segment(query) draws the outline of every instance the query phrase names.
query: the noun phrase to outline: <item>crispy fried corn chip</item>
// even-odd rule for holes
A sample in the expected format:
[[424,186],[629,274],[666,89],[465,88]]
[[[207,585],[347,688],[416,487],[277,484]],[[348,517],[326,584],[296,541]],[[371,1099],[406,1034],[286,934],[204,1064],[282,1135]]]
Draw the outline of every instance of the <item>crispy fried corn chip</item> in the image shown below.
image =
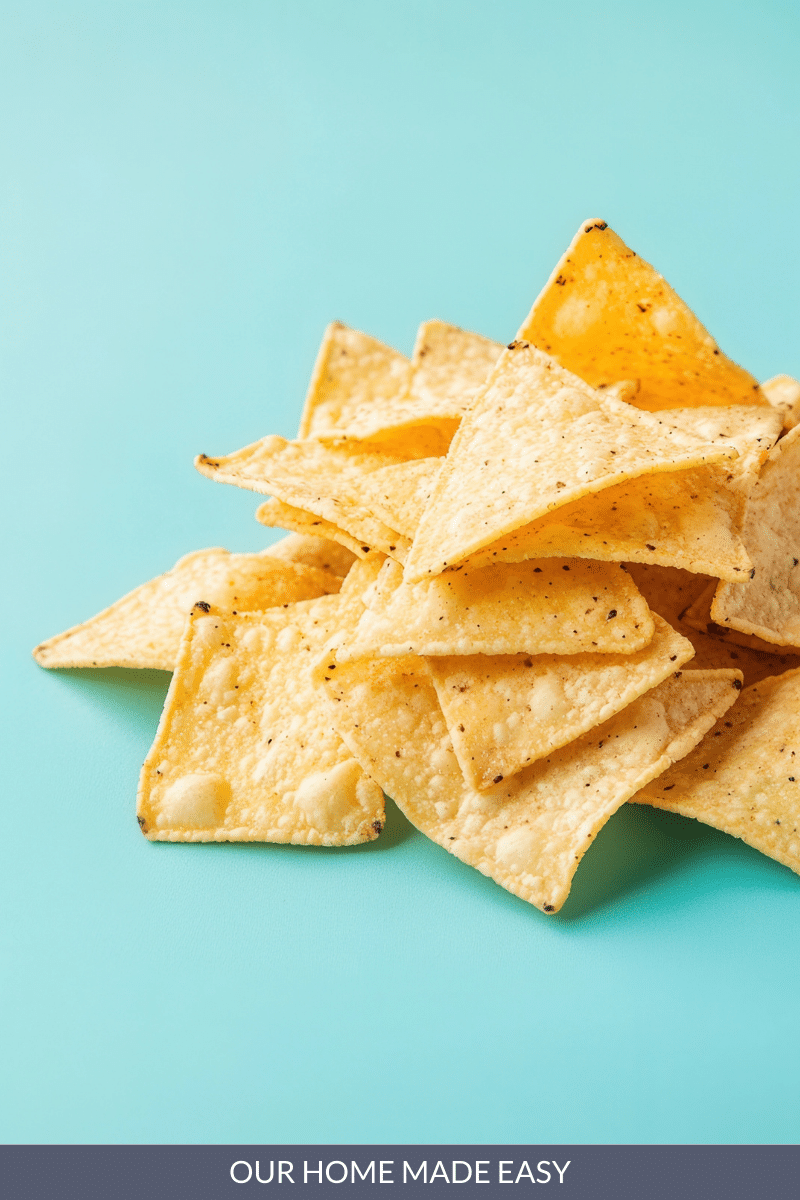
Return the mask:
[[515,530],[547,515],[553,521],[558,508],[640,476],[682,470],[737,457],[736,448],[703,441],[582,382],[540,351],[524,343],[516,343],[503,353],[490,380],[459,428],[437,479],[406,563],[409,580],[417,581],[461,562]]
[[692,817],[739,838],[800,874],[800,668],[769,678],[745,689],[734,709],[717,722],[716,726],[686,758],[632,796],[632,800]]
[[375,339],[338,322],[334,322],[326,329],[315,366],[299,427],[298,438],[314,437],[320,433],[346,429],[353,413],[364,407],[378,410],[407,396],[410,384],[411,364],[406,357]]
[[46,667],[104,667],[115,666],[173,671],[186,618],[198,599],[243,611],[264,609],[339,591],[341,579],[332,573],[308,566],[279,561],[268,553],[234,554],[219,548],[198,551],[184,556],[170,571],[142,585],[88,621],[42,643],[33,652],[36,661]]
[[438,320],[424,322],[419,328],[412,358],[411,395],[424,411],[458,421],[463,417],[490,375],[504,347],[477,334],[467,332]]
[[749,491],[742,528],[742,537],[753,563],[753,577],[744,582],[720,584],[711,606],[712,620],[723,626],[729,626],[779,646],[800,647],[800,498],[797,493],[800,476],[800,428],[796,427],[771,450],[759,477]]
[[379,659],[337,664],[335,669],[315,673],[331,699],[331,714],[339,732],[361,764],[419,829],[454,855],[545,912],[557,911],[565,901],[578,863],[602,825],[638,789],[688,752],[737,697],[738,672],[689,672],[665,682],[598,727],[515,776],[479,793],[462,776],[433,687],[418,675],[403,675],[401,661]]
[[657,271],[629,249],[605,222],[592,220],[584,222],[533,307],[517,336],[553,355],[563,366],[594,386],[632,379],[639,381],[639,390],[631,402],[650,412],[677,406],[767,403],[753,376],[727,358],[687,306]]
[[315,536],[320,540],[325,540],[328,545],[338,545],[341,550],[357,557],[364,557],[369,553],[371,548],[332,523],[306,510],[289,505],[280,500],[273,498],[260,505],[256,512],[256,518],[260,523],[269,527],[295,530],[295,535]]
[[197,469],[209,478],[277,497],[287,505],[313,513],[347,533],[363,544],[390,554],[403,547],[403,539],[365,508],[358,498],[358,487],[364,474],[404,461],[399,457],[364,450],[355,445],[325,445],[312,439],[290,442],[273,434],[220,460],[201,455],[194,461]]
[[754,405],[702,406],[662,410],[659,417],[666,423],[674,425],[708,442],[734,446],[739,457],[726,463],[725,470],[733,478],[729,481],[737,488],[747,487],[757,475],[770,450],[781,434],[780,414],[770,407]]
[[293,532],[268,547],[265,553],[299,565],[310,566],[329,571],[337,576],[344,577],[353,565],[356,555],[336,540],[330,540],[326,537],[302,534],[297,532]]
[[517,656],[457,656],[426,659],[459,764],[470,786],[482,789],[511,776],[605,721],[681,668],[694,654],[691,642],[674,631],[661,617],[655,617],[656,632],[650,645],[632,655],[600,654]]
[[663,564],[735,581],[748,576],[752,565],[737,531],[743,508],[743,498],[730,489],[725,468],[710,466],[687,471],[659,473],[639,477],[577,501],[536,522],[516,530],[470,557],[467,565],[473,567],[498,562],[517,562],[549,556],[574,556],[612,562],[629,561]]
[[[753,635],[743,633],[734,628],[722,626],[713,621],[711,614],[711,606],[717,585],[713,580],[704,589],[698,597],[685,611],[682,618],[684,624],[703,634],[708,634],[724,642],[775,656],[779,650],[777,646]],[[779,669],[776,664],[774,673],[778,673]]]
[[704,633],[691,626],[684,618],[708,585],[715,586],[707,577],[672,568],[629,563],[626,569],[645,598],[652,611],[662,616],[677,630],[692,641],[696,655],[687,665],[687,669],[735,668],[742,672],[746,686],[780,672],[800,666],[800,656],[780,653],[779,647],[773,647],[774,653],[765,653],[759,649],[733,644],[729,638],[718,637],[712,632]]
[[503,347],[484,338],[438,321],[429,321],[420,326],[413,356],[409,390],[407,394],[363,401],[347,408],[346,418],[327,429],[317,428],[314,435],[324,440],[344,438],[371,442],[418,458],[425,448],[430,456],[444,455],[463,415],[475,395],[487,378]]
[[655,628],[646,603],[620,566],[579,560],[546,559],[539,563],[505,564],[474,571],[454,571],[418,584],[406,583],[398,563],[386,560],[374,588],[366,596],[367,607],[351,640],[339,650],[343,660],[379,655],[574,654],[582,652],[633,653],[651,642]]
[[383,825],[383,798],[379,787],[366,777],[333,728],[328,713],[311,680],[311,666],[328,638],[348,627],[358,606],[357,598],[332,596],[259,613],[232,614],[196,605],[189,621],[156,739],[142,769],[137,810],[142,831],[153,841],[270,841],[309,845],[352,845],[375,838]]
[[795,427],[800,421],[800,382],[788,375],[778,375],[762,383],[761,390],[769,402],[779,413],[783,422],[783,428],[788,431]]
[[358,485],[359,501],[388,526],[403,535],[409,546],[431,494],[432,489],[442,465],[442,458],[426,458],[383,468],[363,476]]

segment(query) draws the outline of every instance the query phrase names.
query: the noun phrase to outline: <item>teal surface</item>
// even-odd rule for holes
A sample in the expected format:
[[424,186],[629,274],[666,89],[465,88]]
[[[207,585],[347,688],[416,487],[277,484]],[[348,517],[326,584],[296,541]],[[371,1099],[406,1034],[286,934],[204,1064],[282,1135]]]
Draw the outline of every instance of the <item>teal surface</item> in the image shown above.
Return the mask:
[[31,661],[30,649],[203,545],[256,550],[270,538],[253,520],[254,496],[201,479],[191,465],[195,452],[225,453],[271,431],[292,436],[323,325],[337,317],[408,352],[419,320],[436,316],[508,341],[582,218],[603,217],[671,280],[730,354],[760,377],[799,372],[798,8],[789,4],[422,2],[2,2],[0,67],[4,608],[3,665],[1,1139],[9,1141],[767,1142],[800,1140],[800,878],[737,841],[679,818],[627,806],[608,824],[584,862],[564,913],[548,919],[426,840],[395,810],[376,844],[338,851],[267,846],[151,846],[133,819],[138,769],[153,737],[168,678],[156,672],[44,672]]

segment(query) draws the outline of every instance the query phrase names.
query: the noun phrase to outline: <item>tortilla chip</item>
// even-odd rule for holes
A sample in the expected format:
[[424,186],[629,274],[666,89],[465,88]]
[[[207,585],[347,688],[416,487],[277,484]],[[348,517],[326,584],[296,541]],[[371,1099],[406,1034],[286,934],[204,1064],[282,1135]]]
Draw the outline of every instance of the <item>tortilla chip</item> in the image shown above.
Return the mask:
[[788,375],[778,375],[761,384],[761,390],[769,402],[779,413],[783,422],[783,428],[788,431],[795,427],[800,421],[800,382]]
[[688,756],[633,796],[631,800],[691,817],[737,837],[800,874],[800,668],[779,676],[768,678],[744,690],[734,709],[726,715]]
[[549,516],[515,530],[469,558],[468,567],[484,566],[494,562],[517,562],[549,556],[573,556],[613,562],[630,561],[661,564],[735,581],[749,575],[752,565],[737,531],[743,508],[743,498],[730,489],[728,469],[714,466],[642,476],[573,502]]
[[691,642],[677,633],[661,617],[655,617],[655,634],[649,646],[633,654],[599,654],[516,656],[457,656],[426,659],[459,764],[469,784],[479,791],[509,777],[600,724],[669,677],[694,655]]
[[759,477],[749,491],[742,527],[742,537],[754,566],[753,576],[742,583],[720,583],[711,606],[712,620],[723,626],[730,626],[779,646],[800,646],[800,475],[800,427],[795,427],[771,451]]
[[181,558],[171,570],[137,588],[88,621],[42,643],[32,652],[36,661],[47,668],[100,667],[113,666],[173,671],[187,615],[198,600],[241,610],[260,610],[338,592],[342,580],[328,571],[277,560],[268,553],[232,554],[220,547],[191,553]]
[[348,625],[360,604],[333,596],[259,613],[232,614],[196,605],[189,621],[158,732],[142,771],[137,810],[141,829],[151,841],[266,841],[310,845],[352,845],[376,838],[384,822],[381,788],[367,778],[332,727],[328,712],[311,680],[311,664],[330,636]]
[[425,446],[429,456],[444,456],[464,413],[490,373],[503,347],[479,335],[469,333],[440,321],[429,321],[420,326],[412,360],[412,370],[408,394],[377,403],[368,400],[349,410],[347,422],[329,430],[320,430],[314,435],[324,439],[339,436],[389,445],[396,452],[405,451],[419,458]]
[[358,485],[358,500],[377,517],[410,541],[414,535],[431,494],[435,481],[442,466],[442,458],[426,458],[379,469],[363,476]]
[[411,395],[427,413],[460,421],[486,382],[504,349],[502,345],[477,334],[468,332],[439,320],[432,320],[422,324],[419,328],[412,358]]
[[[717,585],[713,580],[683,614],[683,622],[692,629],[705,634],[709,634],[722,641],[737,646],[755,650],[775,656],[778,647],[753,635],[743,633],[736,629],[719,625],[711,618],[711,606]],[[774,673],[779,673],[780,669],[776,664]]]
[[224,458],[212,459],[202,454],[194,461],[197,469],[209,478],[274,496],[293,507],[306,510],[342,529],[363,544],[390,554],[402,547],[404,539],[372,515],[358,500],[358,488],[362,476],[383,467],[397,464],[403,460],[393,456],[369,451],[349,445],[325,445],[313,439],[290,442],[273,434]]
[[733,478],[729,481],[736,487],[747,486],[758,473],[781,432],[780,414],[770,407],[749,404],[723,407],[701,406],[663,410],[660,415],[665,422],[682,428],[707,442],[731,445],[737,450],[739,457],[725,464],[725,469]]
[[730,638],[721,638],[711,633],[702,633],[687,623],[686,614],[697,602],[707,585],[716,586],[716,582],[706,577],[671,568],[628,563],[625,568],[645,598],[651,610],[664,618],[679,632],[690,639],[695,649],[695,656],[687,665],[686,670],[732,668],[742,671],[744,684],[748,686],[781,671],[800,666],[800,656],[780,653],[776,646],[771,653],[730,643]]
[[269,527],[295,530],[295,536],[304,535],[316,535],[319,540],[324,540],[329,545],[338,545],[341,550],[356,557],[364,557],[371,548],[337,526],[305,510],[286,504],[280,500],[273,498],[260,505],[255,515],[258,522]]
[[610,561],[631,561],[660,564],[707,574],[735,582],[753,567],[737,532],[742,519],[742,501],[781,430],[780,415],[767,406],[739,405],[721,408],[708,406],[662,411],[661,419],[706,441],[733,446],[740,456],[721,467],[702,467],[687,471],[646,475],[575,502],[558,511],[556,521],[546,517],[517,530],[471,557],[468,564],[478,566],[494,561],[519,561],[548,554],[581,556]]
[[751,404],[767,403],[754,377],[725,356],[688,307],[655,269],[629,249],[605,222],[592,220],[584,222],[533,307],[517,336],[551,354],[561,365],[595,387],[622,379],[639,379],[640,388],[632,403],[650,412],[677,406]]
[[325,570],[340,577],[346,576],[356,558],[355,554],[336,540],[330,540],[326,537],[301,534],[293,532],[268,547],[263,553],[300,565],[310,566]]
[[504,352],[490,380],[458,430],[438,477],[406,563],[409,580],[416,581],[463,561],[509,533],[581,498],[643,475],[687,469],[737,456],[735,448],[705,442],[586,384],[557,365],[553,359],[525,343],[515,343]]
[[314,369],[297,436],[303,438],[346,428],[353,412],[363,406],[380,408],[406,396],[410,385],[411,363],[406,357],[375,339],[338,322],[334,322],[326,329]]
[[462,776],[433,687],[418,676],[406,676],[388,659],[341,663],[323,675],[336,727],[366,771],[384,788],[414,825],[444,848],[547,913],[558,910],[566,899],[574,872],[597,832],[622,803],[691,748],[737,696],[738,672],[684,673],[665,682],[598,727],[515,776],[481,793],[470,787]]
[[375,655],[576,654],[582,652],[633,653],[651,642],[655,628],[646,603],[620,566],[577,560],[545,559],[541,563],[505,564],[474,571],[451,572],[416,585],[406,582],[399,564],[386,560],[374,588],[365,596],[367,607],[351,640],[339,650],[342,661]]

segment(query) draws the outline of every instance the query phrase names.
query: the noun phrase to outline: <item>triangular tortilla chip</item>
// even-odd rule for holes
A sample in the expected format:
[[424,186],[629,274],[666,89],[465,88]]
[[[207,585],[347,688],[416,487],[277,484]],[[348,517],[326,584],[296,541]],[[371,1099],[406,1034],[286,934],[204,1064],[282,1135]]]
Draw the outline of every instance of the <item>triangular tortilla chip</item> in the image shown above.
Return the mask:
[[737,672],[689,673],[668,680],[600,726],[512,778],[480,793],[464,781],[433,687],[418,676],[404,676],[389,659],[339,664],[320,676],[331,699],[331,715],[340,734],[364,768],[394,800],[415,826],[464,862],[469,863],[513,893],[549,913],[563,905],[579,861],[609,817],[642,786],[688,752],[738,695],[733,685],[740,680]]
[[469,565],[485,565],[493,561],[519,561],[545,555],[575,555],[610,561],[634,561],[676,567],[736,582],[753,568],[737,531],[742,521],[742,501],[781,430],[780,415],[767,406],[738,405],[720,408],[709,406],[661,411],[661,419],[706,441],[735,447],[739,457],[720,466],[705,466],[686,471],[643,476],[577,501],[557,511],[554,520],[546,517],[519,529],[471,557]]
[[800,382],[789,375],[777,375],[761,384],[761,390],[769,402],[779,413],[783,422],[783,428],[788,431],[795,427],[800,421]]
[[328,712],[311,679],[311,666],[328,638],[351,623],[358,601],[333,596],[256,614],[232,614],[198,605],[190,618],[156,738],[142,769],[137,812],[142,831],[153,841],[266,841],[310,845],[351,845],[374,839],[384,823],[381,788],[367,778],[333,729]]
[[681,668],[694,654],[691,642],[673,630],[662,618],[656,616],[654,640],[642,650],[630,655],[599,654],[516,656],[457,656],[426,659],[459,764],[470,785],[481,790],[509,777],[605,721]]
[[732,405],[724,407],[699,405],[691,408],[678,408],[660,411],[661,420],[687,431],[707,442],[734,446],[739,456],[725,464],[725,469],[733,478],[729,481],[735,486],[744,485],[746,489],[758,473],[770,450],[781,434],[780,414],[768,406],[746,405]]
[[725,639],[693,629],[685,620],[685,615],[708,585],[715,586],[715,582],[703,576],[673,568],[633,563],[627,563],[626,569],[645,598],[651,610],[664,618],[679,632],[690,639],[695,649],[695,656],[687,665],[686,669],[703,669],[734,668],[742,672],[746,686],[782,671],[800,666],[800,656],[780,653],[778,647],[773,647],[774,653],[765,653],[760,650],[734,644]]
[[419,328],[412,358],[411,397],[418,402],[422,410],[434,415],[460,420],[468,410],[495,366],[505,347],[480,335],[468,332],[439,320],[432,320],[422,324]]
[[267,527],[296,530],[295,536],[316,534],[320,540],[326,540],[330,546],[338,544],[340,548],[357,557],[365,557],[371,548],[334,524],[306,510],[287,504],[280,500],[273,498],[260,505],[255,514],[257,521]]
[[200,454],[194,464],[201,473],[212,479],[274,496],[291,506],[309,511],[342,529],[361,543],[391,554],[390,546],[398,547],[398,535],[375,517],[358,501],[358,487],[362,476],[372,471],[404,461],[398,457],[366,450],[350,445],[325,445],[313,439],[290,442],[273,434],[228,456],[215,459]]
[[442,458],[426,458],[379,469],[363,476],[358,485],[358,495],[360,502],[382,521],[408,539],[409,546],[431,494],[435,481],[442,466]]
[[710,466],[677,472],[663,472],[642,476],[573,502],[553,514],[516,530],[470,557],[468,567],[484,566],[494,562],[517,562],[548,556],[576,556],[611,562],[630,561],[661,564],[735,581],[749,575],[752,565],[737,531],[743,508],[743,498],[731,490],[727,468]]
[[[774,657],[778,651],[778,647],[754,635],[746,634],[734,628],[719,625],[711,618],[711,606],[717,586],[716,581],[711,581],[696,600],[685,610],[682,619],[684,624],[703,634],[708,634],[731,645],[756,650]],[[775,673],[778,673],[779,669],[776,664]]]
[[410,385],[411,363],[406,357],[375,339],[338,322],[334,322],[326,329],[314,369],[297,436],[303,438],[346,428],[353,412],[364,406],[380,408],[406,396]]
[[721,583],[710,608],[713,620],[723,626],[730,626],[779,646],[800,647],[800,427],[794,427],[771,451],[759,477],[749,491],[742,527],[742,537],[754,566],[752,578],[740,583]]
[[444,455],[465,411],[486,380],[503,347],[479,335],[469,333],[440,321],[429,321],[419,328],[413,357],[409,392],[378,401],[372,399],[347,408],[347,417],[328,429],[317,428],[313,435],[324,440],[343,438],[367,441],[419,458],[425,447],[430,456]]
[[191,553],[180,559],[170,571],[142,585],[89,620],[42,643],[33,652],[35,660],[47,668],[115,666],[173,671],[186,618],[196,601],[201,600],[242,611],[259,610],[338,592],[342,580],[330,572],[277,560],[268,553],[232,554],[218,547]]
[[459,428],[437,480],[407,560],[408,577],[412,582],[456,564],[508,534],[580,498],[643,475],[687,469],[736,457],[736,448],[707,443],[588,385],[531,345],[516,342],[504,352],[490,380]]
[[634,802],[647,804],[695,819],[737,837],[800,874],[800,669],[779,676],[767,678],[743,691],[734,709],[717,722],[716,726],[690,754],[631,798]]
[[415,585],[404,581],[402,567],[387,559],[375,585],[365,596],[367,607],[351,640],[339,649],[342,660],[378,655],[575,654],[582,652],[632,653],[650,643],[655,629],[647,604],[620,566],[581,560],[552,559],[535,562],[501,565],[474,571],[455,571]]
[[264,553],[299,565],[310,566],[329,571],[340,577],[346,576],[357,556],[337,541],[323,537],[292,532],[267,548]]
[[767,403],[754,377],[726,357],[684,302],[657,271],[628,248],[604,221],[584,221],[519,331],[518,339],[532,342],[594,387],[624,379],[638,379],[640,388],[631,402],[649,412],[679,406]]

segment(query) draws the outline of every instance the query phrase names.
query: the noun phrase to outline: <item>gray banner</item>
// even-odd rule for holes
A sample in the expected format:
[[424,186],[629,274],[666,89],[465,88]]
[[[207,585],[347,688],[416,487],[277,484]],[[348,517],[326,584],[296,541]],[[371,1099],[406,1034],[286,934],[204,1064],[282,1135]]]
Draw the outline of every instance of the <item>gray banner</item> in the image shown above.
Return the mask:
[[800,1148],[793,1146],[588,1146],[0,1146],[0,1183],[3,1197],[15,1200],[217,1200],[268,1195],[372,1195],[385,1189],[390,1197],[399,1190],[512,1197],[531,1193],[574,1200],[658,1200],[678,1197],[682,1200],[789,1200],[799,1196]]

